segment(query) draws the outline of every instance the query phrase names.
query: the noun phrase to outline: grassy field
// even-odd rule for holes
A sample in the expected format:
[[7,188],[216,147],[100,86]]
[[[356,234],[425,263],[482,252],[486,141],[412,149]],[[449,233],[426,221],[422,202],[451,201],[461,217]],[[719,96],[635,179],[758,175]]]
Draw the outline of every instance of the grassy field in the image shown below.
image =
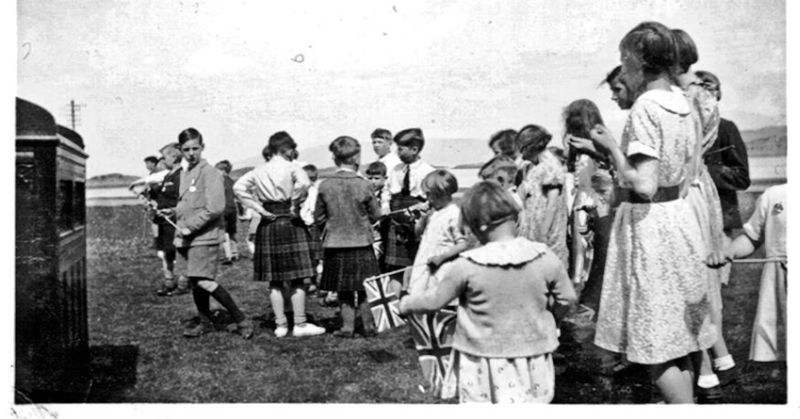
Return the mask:
[[[89,329],[92,357],[92,384],[85,401],[139,403],[174,402],[351,403],[443,403],[419,391],[421,376],[407,330],[403,328],[369,339],[342,340],[329,335],[307,338],[275,338],[265,284],[252,281],[252,262],[246,258],[221,269],[219,281],[226,286],[245,312],[257,324],[257,334],[250,342],[223,331],[192,340],[181,337],[182,322],[195,315],[191,295],[163,298],[153,293],[159,284],[160,263],[151,249],[143,213],[139,206],[90,207],[88,211],[88,295]],[[743,367],[739,383],[725,388],[725,403],[786,403],[786,364],[758,364],[747,361],[750,331],[755,312],[760,266],[736,266],[731,285],[724,289],[727,341],[735,359]],[[658,401],[645,377],[634,368],[623,377],[604,377],[597,373],[595,357],[591,345],[566,342],[561,348],[556,403],[633,403]],[[321,307],[315,298],[309,298],[308,310],[312,320],[330,331],[338,327],[335,309]],[[213,305],[219,315],[217,320],[222,328],[228,316]],[[243,241],[239,247],[246,252]]]

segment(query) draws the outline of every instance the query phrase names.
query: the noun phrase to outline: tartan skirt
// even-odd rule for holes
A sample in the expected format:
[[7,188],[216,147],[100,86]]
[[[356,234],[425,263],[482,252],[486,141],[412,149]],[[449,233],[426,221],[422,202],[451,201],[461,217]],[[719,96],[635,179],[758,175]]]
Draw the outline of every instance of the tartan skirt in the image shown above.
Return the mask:
[[319,288],[323,290],[339,292],[364,291],[363,284],[364,279],[379,274],[380,270],[372,245],[355,248],[327,248],[323,250],[324,257],[322,278]]
[[312,263],[316,264],[320,260],[323,258],[322,244],[320,230],[314,225],[306,226],[309,234],[309,242],[310,252]]
[[[402,214],[397,214],[390,217],[388,232],[386,238],[384,260],[385,265],[403,267],[412,265],[414,261],[419,245],[419,239],[414,232],[414,221]],[[392,211],[403,209],[424,201],[423,199],[409,196],[394,195],[390,204]]]
[[254,280],[271,282],[290,281],[312,277],[316,274],[311,260],[308,230],[299,218],[289,216],[290,202],[265,202],[263,204],[265,209],[279,217],[273,221],[267,221],[263,216],[256,231],[254,262]]

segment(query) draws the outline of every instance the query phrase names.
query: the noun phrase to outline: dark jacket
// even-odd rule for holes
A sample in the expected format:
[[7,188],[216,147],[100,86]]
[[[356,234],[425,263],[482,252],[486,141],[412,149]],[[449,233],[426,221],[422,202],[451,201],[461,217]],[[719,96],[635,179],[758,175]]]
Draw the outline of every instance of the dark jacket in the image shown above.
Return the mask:
[[237,211],[237,205],[235,199],[235,195],[233,189],[234,182],[229,175],[223,172],[223,179],[225,195],[225,214],[235,214]]
[[372,224],[380,218],[380,208],[372,190],[371,183],[354,172],[346,170],[339,170],[320,183],[315,210],[315,222],[322,232],[323,248],[349,248],[370,246],[373,242]]
[[182,237],[176,233],[175,246],[180,247],[203,245],[218,245],[224,237],[223,220],[222,216],[225,206],[225,198],[222,174],[203,159],[192,168],[182,171],[180,179],[179,196],[179,201],[176,208],[177,224],[179,228],[187,227],[192,233],[187,237]]
[[[174,209],[177,205],[179,197],[179,193],[180,177],[183,169],[179,166],[175,171],[167,174],[162,182],[159,186],[156,201],[159,209]],[[157,216],[155,218],[156,223],[161,224],[169,224],[164,218],[165,217]],[[174,222],[175,220],[175,216],[169,218]]]
[[750,182],[747,150],[737,127],[732,121],[721,119],[719,126],[717,139],[710,149],[704,155],[704,160],[711,176],[717,188],[721,203],[725,230],[740,228],[742,224],[738,204],[737,191],[744,191],[750,186]]

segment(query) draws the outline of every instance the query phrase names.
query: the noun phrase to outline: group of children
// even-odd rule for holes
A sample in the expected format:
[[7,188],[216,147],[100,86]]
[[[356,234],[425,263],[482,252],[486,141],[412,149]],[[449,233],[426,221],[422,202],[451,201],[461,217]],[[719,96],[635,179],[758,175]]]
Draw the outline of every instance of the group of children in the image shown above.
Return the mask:
[[[178,143],[161,150],[173,166],[182,156],[187,166],[166,176],[161,189],[177,191],[175,203],[165,201],[158,214],[173,218],[176,250],[187,259],[187,275],[200,318],[183,333],[191,338],[210,331],[208,296],[214,296],[236,319],[231,328],[249,339],[254,328],[216,279],[217,247],[226,240],[223,225],[234,198],[260,216],[254,230],[253,279],[269,283],[269,299],[276,321],[275,336],[315,336],[326,330],[309,322],[305,311],[307,284],[321,272],[317,286],[338,296],[342,325],[333,335],[352,338],[360,314],[365,337],[377,334],[364,289],[363,279],[389,274],[400,296],[399,311],[404,315],[434,313],[447,306],[457,306],[448,371],[441,383],[441,397],[458,397],[461,402],[550,402],[554,396],[555,376],[552,354],[558,346],[559,321],[581,311],[597,322],[595,344],[632,362],[648,365],[667,402],[691,402],[698,377],[733,371],[733,360],[723,347],[704,371],[700,355],[721,340],[721,298],[715,269],[752,252],[756,244],[767,239],[769,258],[785,258],[785,189],[768,190],[742,235],[726,245],[716,245],[711,238],[720,204],[701,182],[703,164],[698,154],[714,134],[706,110],[695,111],[687,89],[675,85],[673,74],[687,55],[676,39],[682,35],[654,22],[644,22],[629,32],[620,44],[623,64],[606,79],[620,108],[631,109],[620,146],[608,132],[595,104],[585,99],[572,102],[564,110],[565,145],[553,148],[551,133],[536,124],[497,132],[488,143],[495,155],[479,169],[480,182],[468,189],[458,203],[454,196],[459,190],[457,178],[447,170],[434,168],[420,157],[426,141],[421,128],[404,129],[393,136],[384,128],[372,132],[372,146],[380,159],[363,167],[360,143],[345,135],[332,140],[329,147],[336,170],[320,182],[311,182],[317,170],[297,163],[297,144],[287,132],[273,133],[263,151],[265,162],[233,182],[202,160],[203,137],[191,127],[180,134]],[[765,270],[753,347],[754,359],[784,359],[786,263],[772,264]],[[292,330],[285,312],[294,313]]]

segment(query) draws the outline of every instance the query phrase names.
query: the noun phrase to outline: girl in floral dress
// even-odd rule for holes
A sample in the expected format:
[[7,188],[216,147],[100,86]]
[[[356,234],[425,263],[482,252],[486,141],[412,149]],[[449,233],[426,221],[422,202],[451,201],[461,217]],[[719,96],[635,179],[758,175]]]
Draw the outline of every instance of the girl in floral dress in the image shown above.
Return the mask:
[[678,60],[673,36],[668,28],[657,22],[644,22],[630,31],[620,43],[623,76],[637,97],[626,122],[620,146],[603,126],[598,125],[590,133],[595,145],[609,155],[620,177],[623,201],[618,208],[611,231],[599,311],[595,343],[605,349],[625,354],[629,361],[650,366],[652,378],[668,403],[693,403],[693,365],[699,365],[699,352],[709,348],[717,338],[716,330],[711,320],[711,303],[704,259],[708,249],[689,203],[679,194],[688,176],[687,166],[698,140],[690,106],[681,89],[673,84],[673,72]]
[[564,189],[566,174],[565,168],[554,154],[546,148],[552,136],[547,130],[536,125],[527,125],[520,130],[517,136],[517,140],[523,159],[530,163],[518,189],[519,195],[524,205],[519,217],[519,234],[529,240],[547,244],[558,257],[564,266],[568,266],[568,253],[566,235],[568,213],[566,195]]

